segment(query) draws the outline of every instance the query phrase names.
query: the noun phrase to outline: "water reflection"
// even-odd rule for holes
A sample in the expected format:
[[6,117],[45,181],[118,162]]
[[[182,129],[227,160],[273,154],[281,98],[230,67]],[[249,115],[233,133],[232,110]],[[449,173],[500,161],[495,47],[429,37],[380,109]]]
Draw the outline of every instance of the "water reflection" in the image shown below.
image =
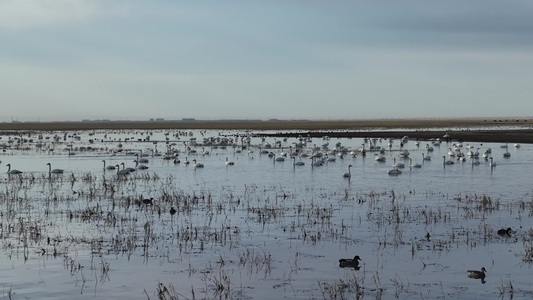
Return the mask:
[[[456,273],[464,277],[465,264],[487,265],[492,262],[492,253],[499,252],[504,259],[494,262],[491,273],[513,274],[513,278],[528,278],[524,247],[531,241],[532,192],[529,171],[533,166],[533,146],[501,148],[498,144],[468,145],[431,141],[404,141],[349,139],[291,138],[285,139],[263,138],[242,132],[191,131],[186,134],[168,131],[96,131],[59,134],[56,139],[0,136],[2,165],[23,172],[15,175],[0,174],[0,200],[2,243],[0,266],[10,270],[5,280],[12,282],[16,293],[22,297],[29,295],[28,286],[43,281],[56,292],[39,298],[71,298],[81,292],[73,278],[109,278],[106,282],[87,281],[83,286],[93,291],[93,298],[139,298],[138,288],[151,294],[159,284],[172,285],[189,299],[202,292],[202,298],[216,298],[216,293],[227,292],[238,298],[279,298],[306,299],[327,296],[316,284],[337,280],[369,287],[362,292],[372,295],[372,284],[379,281],[385,298],[396,297],[390,292],[396,290],[402,299],[412,295],[412,290],[397,290],[402,281],[415,284],[429,298],[439,297],[427,282],[441,282],[444,293],[463,299],[474,298],[476,292],[457,288]],[[489,148],[499,167],[491,166],[491,159],[450,156],[448,149],[467,150]],[[391,168],[406,170],[396,176],[386,175]],[[528,283],[512,282],[517,289],[528,290]],[[52,167],[64,169],[63,174],[51,174]],[[344,290],[348,298],[357,286]],[[361,268],[359,255],[365,258],[365,268]],[[358,255],[353,258],[339,259],[352,256],[356,244]],[[506,150],[513,155],[500,161]],[[468,276],[485,283],[485,277]],[[503,228],[514,228],[510,234]]]

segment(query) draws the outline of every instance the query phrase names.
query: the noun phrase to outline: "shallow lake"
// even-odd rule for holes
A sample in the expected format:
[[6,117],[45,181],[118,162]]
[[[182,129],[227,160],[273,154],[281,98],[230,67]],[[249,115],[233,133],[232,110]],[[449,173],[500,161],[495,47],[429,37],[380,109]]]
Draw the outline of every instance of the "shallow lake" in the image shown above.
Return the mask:
[[[0,133],[2,175],[0,179],[1,246],[0,255],[0,296],[13,299],[205,299],[334,299],[352,298],[367,299],[531,299],[533,292],[531,270],[533,255],[533,196],[531,172],[533,168],[533,145],[494,144],[417,141],[313,138],[262,138],[247,132],[213,131],[133,131],[79,131],[20,136]],[[358,268],[339,266],[339,258],[361,257]],[[467,269],[479,270],[483,267],[488,271],[483,279],[467,277]],[[121,176],[118,170],[139,164],[147,167]],[[405,164],[399,175],[388,175],[394,162]],[[495,167],[482,155],[490,147]],[[23,172],[9,176],[7,164]],[[512,228],[510,234],[497,234],[501,228]],[[468,151],[479,151],[478,159],[467,155]],[[375,160],[382,147],[384,162]],[[64,169],[62,174],[50,173],[51,169]],[[457,159],[457,152],[465,155],[464,162]],[[351,178],[343,177],[350,166]],[[193,160],[204,166],[195,168]]]

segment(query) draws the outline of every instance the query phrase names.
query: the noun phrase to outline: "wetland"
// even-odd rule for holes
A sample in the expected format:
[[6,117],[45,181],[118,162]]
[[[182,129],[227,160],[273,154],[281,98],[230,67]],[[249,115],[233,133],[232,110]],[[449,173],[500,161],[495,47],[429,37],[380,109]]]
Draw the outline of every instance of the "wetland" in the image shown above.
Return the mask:
[[[527,119],[517,128],[514,119],[510,128],[492,124],[445,124],[437,127],[381,126],[377,127],[263,128],[244,129],[232,128],[101,128],[63,129],[13,128],[0,131],[1,167],[5,170],[0,176],[0,269],[1,297],[8,299],[253,299],[287,298],[292,299],[530,299],[533,293],[530,273],[533,259],[533,196],[530,173],[533,168],[533,145],[501,134],[530,131]],[[488,131],[499,140],[470,139],[453,133]],[[466,271],[486,269],[484,277],[472,278]],[[389,175],[391,169],[400,170],[401,174]],[[355,255],[361,257],[356,266],[352,262]]]

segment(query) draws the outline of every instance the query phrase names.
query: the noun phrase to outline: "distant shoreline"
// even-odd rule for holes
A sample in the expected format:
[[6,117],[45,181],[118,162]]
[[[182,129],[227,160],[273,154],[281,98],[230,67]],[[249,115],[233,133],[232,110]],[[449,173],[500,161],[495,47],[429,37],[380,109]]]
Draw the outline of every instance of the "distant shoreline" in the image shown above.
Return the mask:
[[255,130],[326,130],[373,128],[395,129],[400,128],[414,129],[419,128],[447,128],[485,126],[490,127],[499,126],[533,126],[533,119],[516,118],[498,119],[464,118],[466,119],[379,119],[357,120],[270,120],[266,121],[256,120],[198,120],[176,121],[94,121],[36,122],[8,122],[0,123],[0,130],[35,130],[40,131],[75,130],[122,129],[217,129],[240,130],[244,129]]
[[316,137],[326,136],[333,137],[402,138],[405,134],[414,139],[428,140],[436,138],[442,138],[447,132],[451,140],[481,142],[533,143],[533,119],[516,118],[500,119],[403,119],[393,120],[389,119],[377,120],[304,120],[292,121],[280,120],[258,121],[239,121],[227,120],[207,121],[203,120],[187,121],[138,121],[80,122],[26,122],[0,123],[0,131],[9,131],[2,134],[23,134],[24,132],[43,131],[111,130],[248,130],[253,133],[264,131],[276,131],[275,133],[265,132],[264,135],[275,136],[296,136],[304,134]]

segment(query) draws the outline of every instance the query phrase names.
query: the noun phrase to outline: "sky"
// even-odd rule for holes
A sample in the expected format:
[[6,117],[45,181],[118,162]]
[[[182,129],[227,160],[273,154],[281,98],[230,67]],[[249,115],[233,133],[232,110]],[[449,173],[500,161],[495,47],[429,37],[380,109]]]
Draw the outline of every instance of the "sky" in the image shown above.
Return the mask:
[[0,122],[22,121],[133,120],[194,118],[203,120],[236,119],[342,120],[363,119],[533,117],[533,1],[515,0],[446,0],[329,1],[299,0],[152,1],[130,0],[0,0]]

